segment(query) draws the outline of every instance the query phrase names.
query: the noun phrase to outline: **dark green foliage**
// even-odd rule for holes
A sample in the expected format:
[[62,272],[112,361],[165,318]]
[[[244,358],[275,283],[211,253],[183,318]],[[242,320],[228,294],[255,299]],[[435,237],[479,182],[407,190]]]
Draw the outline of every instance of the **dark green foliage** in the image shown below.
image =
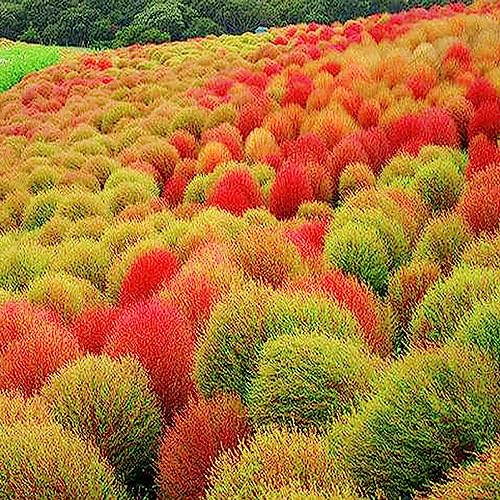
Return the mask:
[[313,22],[329,24],[335,21],[344,21],[377,12],[393,12],[420,6],[429,7],[433,4],[445,4],[448,0],[360,0],[352,3],[339,0],[294,0],[288,3],[275,0],[206,0],[202,2],[195,0],[137,0],[130,2],[123,0],[83,0],[77,3],[70,0],[0,0],[0,38],[4,37],[28,42],[101,48],[151,42],[156,43],[208,35],[212,34],[253,32],[258,26],[283,26],[296,23]]

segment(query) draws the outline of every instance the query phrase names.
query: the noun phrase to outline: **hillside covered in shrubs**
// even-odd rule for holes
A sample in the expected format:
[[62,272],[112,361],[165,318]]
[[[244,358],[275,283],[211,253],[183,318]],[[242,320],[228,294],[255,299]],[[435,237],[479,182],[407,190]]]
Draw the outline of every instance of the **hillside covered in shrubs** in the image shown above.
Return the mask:
[[500,5],[484,1],[369,16],[342,24],[297,24],[258,35],[225,36],[79,55],[29,76],[0,96],[0,498],[311,499],[498,499],[500,419]]

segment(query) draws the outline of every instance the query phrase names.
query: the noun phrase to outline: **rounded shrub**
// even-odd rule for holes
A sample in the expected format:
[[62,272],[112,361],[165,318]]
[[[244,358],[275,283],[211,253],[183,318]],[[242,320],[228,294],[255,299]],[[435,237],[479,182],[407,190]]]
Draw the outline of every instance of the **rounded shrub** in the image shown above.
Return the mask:
[[500,268],[500,234],[496,235],[485,235],[485,237],[476,239],[465,248],[461,256],[461,263],[470,267],[477,267]]
[[166,302],[158,300],[152,300],[145,302],[140,302],[132,307],[123,311],[114,323],[112,332],[103,349],[103,353],[115,358],[126,355],[136,356],[147,371],[151,379],[152,387],[161,400],[166,421],[169,422],[174,413],[186,404],[192,391],[192,382],[190,377],[194,347],[194,338],[189,326],[176,307]]
[[230,212],[236,215],[241,216],[246,210],[264,205],[264,201],[260,187],[252,175],[246,170],[241,169],[229,171],[221,176],[209,190],[207,198],[207,204]]
[[266,338],[273,339],[281,335],[291,335],[314,332],[324,335],[329,338],[344,339],[355,339],[362,336],[358,323],[350,312],[326,297],[319,290],[308,293],[299,291],[289,292],[274,292],[264,309],[264,326]]
[[235,260],[248,277],[262,284],[277,287],[286,280],[302,273],[304,269],[300,255],[295,245],[278,232],[271,228],[261,228],[253,226],[240,233],[234,241],[232,246]]
[[355,276],[368,285],[379,294],[384,295],[387,289],[390,269],[390,259],[385,244],[381,239],[378,232],[373,228],[353,222],[348,222],[339,228],[332,228],[327,235],[325,241],[325,254],[327,261],[332,267],[336,267],[347,273]]
[[[248,443],[242,443],[236,451],[223,453],[217,460],[211,472],[206,498],[210,500],[221,500],[225,498],[238,498],[245,500],[260,498],[282,499],[287,498],[360,498],[355,490],[334,471],[333,460],[328,451],[328,446],[325,438],[313,432],[304,433],[294,430],[273,428],[258,432]],[[291,493],[288,497],[283,495]]]
[[177,273],[180,267],[180,263],[175,255],[166,249],[155,249],[142,254],[134,261],[124,278],[121,286],[120,295],[120,304],[124,306],[142,300],[146,300],[168,283],[171,278]]
[[63,242],[56,247],[54,253],[54,258],[51,264],[51,270],[58,272],[63,272],[88,281],[100,290],[104,290],[106,282],[106,274],[111,264],[111,254],[103,243],[87,238],[82,238],[78,240],[72,239]]
[[413,495],[417,491],[427,491],[433,482],[443,479],[444,473],[468,459],[472,453],[480,452],[494,437],[500,427],[498,408],[499,375],[485,357],[475,351],[449,348],[427,352],[416,352],[394,363],[378,384],[378,393],[365,403],[359,413],[353,416],[342,430],[336,429],[331,434],[332,453],[336,455],[343,468],[364,493],[370,496],[382,495],[387,498],[402,498]]
[[26,297],[30,302],[47,308],[56,312],[64,319],[68,321],[84,309],[98,305],[103,299],[102,294],[88,281],[63,272],[57,273],[48,273],[41,277],[34,280],[27,291]]
[[99,354],[112,331],[113,325],[120,313],[120,309],[105,304],[82,310],[73,320],[70,325],[70,330],[77,339],[82,350],[94,354]]
[[6,344],[0,356],[0,389],[14,390],[19,389],[27,395],[31,395],[40,389],[47,377],[66,364],[80,357],[81,353],[77,340],[66,330],[59,325],[47,321],[35,323],[31,329],[22,335]]
[[440,266],[442,274],[449,274],[455,266],[459,263],[461,255],[466,245],[471,242],[473,237],[463,219],[459,216],[453,213],[443,215],[431,221],[424,229],[416,245],[413,256],[415,260],[435,263]]
[[336,417],[349,411],[372,388],[375,372],[375,364],[362,346],[362,342],[351,339],[330,338],[315,332],[311,333],[301,332],[295,335],[281,335],[277,338],[269,340],[264,344],[258,365],[258,374],[252,383],[248,398],[249,413],[255,425],[261,426],[273,423],[295,425],[300,428],[309,427],[320,427],[330,422]]
[[31,198],[25,208],[22,217],[22,227],[27,230],[33,230],[41,227],[53,217],[62,201],[63,197],[59,191],[55,189],[52,189],[41,193]]
[[111,498],[122,500],[129,498],[124,489],[118,482],[111,467],[101,456],[97,448],[70,432],[64,431],[58,424],[32,425],[19,424],[12,426],[0,426],[0,491],[8,498]]
[[462,321],[457,329],[456,336],[459,341],[477,348],[490,356],[500,364],[500,303],[497,295],[488,301],[478,302],[471,311]]
[[457,206],[457,211],[464,219],[475,234],[485,233],[494,234],[498,231],[500,222],[500,163],[487,168],[482,172],[475,176],[473,180],[468,184]]
[[105,218],[109,218],[110,214],[102,197],[97,194],[83,191],[78,191],[65,194],[60,203],[57,210],[57,214],[74,222],[83,219],[87,217],[100,216]]
[[480,454],[475,461],[470,464],[455,469],[446,476],[447,481],[441,485],[436,485],[427,496],[428,500],[472,500],[481,498],[486,499],[491,498],[491,499],[500,497],[500,443],[497,438],[492,445],[485,452]]
[[441,274],[439,266],[435,263],[426,261],[422,262],[417,261],[401,267],[392,275],[389,283],[387,299],[393,311],[396,327],[395,337],[392,340],[394,349],[398,354],[408,346],[409,326],[413,313],[420,303],[428,290],[437,280]]
[[32,397],[27,397],[20,391],[10,390],[0,392],[0,427],[5,426],[13,426],[20,423],[27,424],[42,425],[54,422],[47,406],[42,398],[38,396]]
[[157,482],[160,498],[166,499],[203,498],[208,480],[208,473],[217,456],[224,451],[236,448],[240,442],[250,434],[250,427],[245,410],[237,397],[220,395],[212,399],[191,400],[185,409],[175,417],[173,425],[167,429],[162,439],[157,466],[158,470]]
[[306,169],[296,166],[291,166],[280,169],[270,189],[269,196],[269,211],[279,219],[286,219],[294,216],[302,203],[313,201],[314,193]]
[[48,323],[57,325],[61,323],[58,315],[46,309],[31,304],[24,299],[10,297],[0,305],[0,351],[1,353],[9,342],[15,340],[43,324]]
[[374,187],[376,183],[376,178],[371,168],[367,164],[361,163],[354,163],[346,166],[340,175],[338,189],[338,194],[340,199],[345,199],[356,192],[366,188]]
[[119,299],[123,281],[129,270],[133,264],[141,255],[154,250],[161,250],[165,249],[166,245],[161,236],[155,233],[143,237],[137,234],[128,234],[128,228],[123,235],[119,235],[120,241],[115,243],[125,246],[128,236],[132,239],[131,243],[119,254],[115,257],[107,273],[106,280],[107,281],[106,294],[111,300],[116,301]]
[[268,289],[251,284],[247,284],[226,295],[223,300],[216,305],[211,313],[206,332],[199,340],[199,345],[195,355],[193,377],[200,392],[208,398],[219,392],[237,394],[244,400],[249,385],[256,371],[256,361],[261,347],[267,339],[263,326],[264,313],[267,302],[272,292]]
[[159,442],[161,427],[161,413],[159,401],[151,389],[147,374],[138,361],[129,357],[114,360],[106,356],[95,356],[89,355],[67,366],[51,377],[42,389],[41,395],[49,407],[54,420],[83,439],[93,442],[107,460],[115,469],[120,480],[132,488],[152,481],[153,467]]
[[21,241],[4,241],[5,246],[0,249],[0,287],[15,292],[25,292],[26,290],[35,279],[42,277],[49,268],[52,255],[51,250],[35,243],[25,243]]
[[435,343],[440,343],[452,338],[460,321],[474,306],[477,302],[487,300],[496,296],[500,293],[500,274],[498,270],[482,268],[472,268],[462,267],[456,269],[449,278],[439,280],[431,287],[427,291],[413,315],[410,325],[410,342],[414,345],[424,346]]
[[379,241],[384,244],[389,260],[389,264],[391,269],[400,265],[408,260],[410,255],[409,242],[409,238],[404,228],[403,223],[404,219],[398,214],[390,213],[382,208],[366,207],[368,208],[361,208],[346,206],[338,209],[330,225],[330,231],[334,231],[337,228],[342,229],[348,222],[353,222],[360,226],[363,226],[376,231],[379,237]]
[[455,163],[446,158],[439,158],[425,163],[418,168],[415,174],[414,183],[416,189],[420,194],[426,203],[436,212],[451,209],[455,206],[461,194],[464,187],[464,176]]

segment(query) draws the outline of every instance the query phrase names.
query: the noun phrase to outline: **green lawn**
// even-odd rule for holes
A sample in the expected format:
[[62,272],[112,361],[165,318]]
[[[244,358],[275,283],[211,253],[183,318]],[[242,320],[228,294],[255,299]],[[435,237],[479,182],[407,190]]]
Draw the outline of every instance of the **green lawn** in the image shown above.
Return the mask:
[[12,42],[5,40],[0,40],[0,92],[7,90],[16,84],[27,74],[39,70],[57,63],[63,58],[77,51],[79,49],[66,48],[51,46],[36,45],[19,42]]

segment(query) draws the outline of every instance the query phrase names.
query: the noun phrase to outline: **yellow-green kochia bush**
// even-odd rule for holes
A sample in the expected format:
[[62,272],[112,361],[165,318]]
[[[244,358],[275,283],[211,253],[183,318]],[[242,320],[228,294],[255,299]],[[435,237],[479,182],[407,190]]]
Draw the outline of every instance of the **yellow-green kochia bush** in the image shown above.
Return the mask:
[[438,264],[444,274],[450,273],[453,267],[458,264],[462,253],[467,244],[471,242],[473,237],[462,218],[455,214],[446,214],[431,221],[423,231],[416,245],[414,253],[414,260],[432,262]]
[[372,496],[381,495],[389,500],[407,497],[418,491],[426,491],[450,469],[471,458],[472,454],[483,450],[500,430],[499,399],[500,375],[488,358],[477,351],[448,347],[427,352],[415,352],[399,361],[395,361],[379,382],[377,393],[361,407],[359,413],[352,416],[343,427],[336,426],[331,434],[332,453],[338,458],[343,469],[365,494]]
[[325,253],[326,259],[330,266],[335,267],[355,276],[368,285],[375,291],[382,295],[386,294],[390,270],[390,258],[384,243],[375,229],[353,222],[349,222],[340,228],[333,228],[327,235],[325,241]]
[[377,363],[368,353],[361,340],[332,338],[316,333],[300,333],[296,335],[282,335],[265,343],[258,363],[258,373],[251,385],[248,398],[249,412],[255,425],[260,426],[269,424],[296,425],[300,428],[313,427],[320,428],[338,416],[352,409],[372,388],[374,383]]
[[477,302],[500,296],[500,271],[486,268],[478,268],[458,267],[449,278],[438,280],[427,292],[414,313],[410,325],[410,344],[424,346],[435,343],[441,343],[453,337],[459,322],[474,306]]
[[27,230],[33,230],[41,227],[54,216],[63,198],[62,194],[56,188],[43,192],[30,199],[23,213],[22,220],[22,227]]
[[247,286],[230,293],[212,310],[205,335],[199,341],[199,345],[195,355],[195,359],[193,375],[198,388],[204,396],[209,397],[218,392],[238,394],[243,400],[255,371],[255,361],[262,344],[267,340],[263,325],[264,310],[271,294],[271,290],[251,284]]
[[498,294],[487,301],[477,302],[471,312],[463,320],[457,330],[456,336],[459,342],[465,343],[466,345],[477,348],[491,357],[500,365],[500,302]]
[[116,361],[106,356],[93,356],[89,355],[62,369],[50,379],[42,389],[41,394],[49,407],[55,420],[84,439],[93,442],[116,470],[117,476],[125,483],[132,487],[152,481],[153,466],[159,443],[158,439],[161,429],[161,413],[159,401],[150,387],[147,373],[137,360],[131,357],[124,357]]
[[125,500],[129,498],[123,486],[119,484],[110,465],[101,456],[97,448],[56,424],[30,425],[21,423],[11,426],[0,426],[0,491],[5,498],[102,498],[117,500]]
[[455,469],[447,476],[447,480],[444,484],[435,486],[428,497],[428,500],[462,500],[489,499],[500,498],[500,440],[497,438],[490,447],[473,462],[469,465]]
[[33,281],[27,291],[26,296],[29,302],[43,306],[58,312],[65,320],[69,320],[84,309],[96,306],[103,301],[103,295],[89,281],[63,272],[49,272]]
[[429,161],[420,166],[416,171],[414,179],[414,187],[419,192],[426,203],[431,207],[433,211],[438,212],[453,208],[457,202],[462,192],[465,182],[464,176],[456,163],[447,156],[443,156]]
[[334,459],[329,453],[326,438],[314,432],[302,432],[293,429],[272,428],[258,432],[248,443],[242,443],[237,450],[225,452],[216,461],[211,472],[206,498],[210,500],[221,500],[229,498],[237,498],[243,500],[252,500],[257,498],[274,499],[339,499],[352,500],[362,498],[357,490],[353,487],[340,475],[336,473],[333,464]]

